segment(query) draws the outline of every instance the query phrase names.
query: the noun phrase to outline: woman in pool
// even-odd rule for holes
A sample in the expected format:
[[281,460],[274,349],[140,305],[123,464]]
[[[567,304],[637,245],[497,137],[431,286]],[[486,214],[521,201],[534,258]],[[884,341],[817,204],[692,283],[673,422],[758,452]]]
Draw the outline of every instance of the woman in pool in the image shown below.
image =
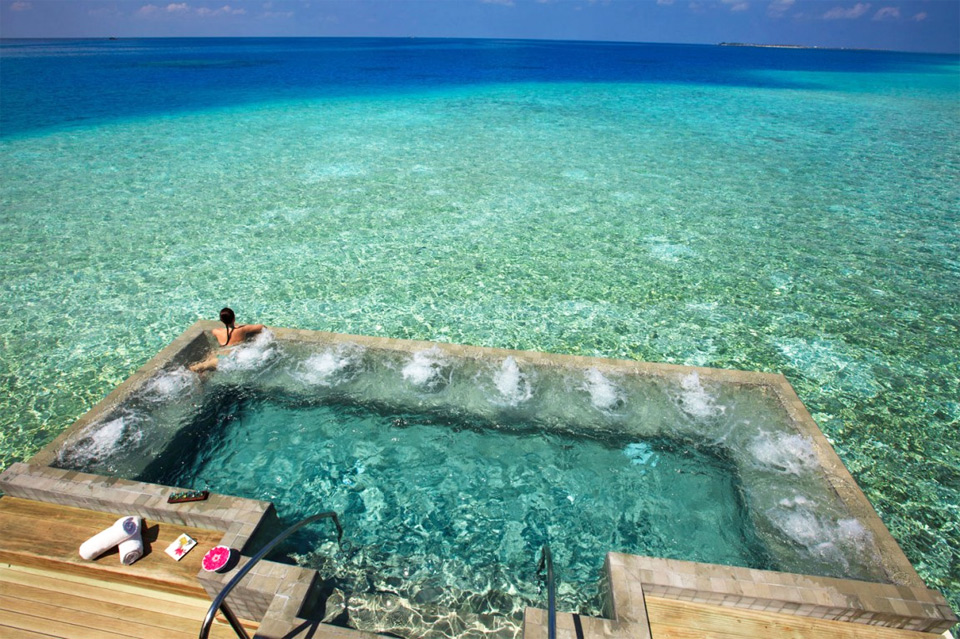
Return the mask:
[[262,331],[264,326],[259,324],[235,326],[235,312],[227,306],[220,311],[220,321],[224,323],[224,328],[214,328],[212,333],[220,348],[217,352],[210,355],[207,359],[190,366],[190,370],[199,373],[217,368],[219,356],[226,354],[229,350],[245,341],[249,337]]

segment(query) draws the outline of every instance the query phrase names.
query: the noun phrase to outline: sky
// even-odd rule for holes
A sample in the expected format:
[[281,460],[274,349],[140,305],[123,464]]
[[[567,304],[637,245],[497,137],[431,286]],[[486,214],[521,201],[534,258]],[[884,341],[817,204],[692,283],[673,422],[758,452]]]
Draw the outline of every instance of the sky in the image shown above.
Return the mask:
[[696,43],[737,42],[960,53],[960,0],[389,0],[98,0],[0,0],[0,38],[100,37],[292,37],[450,37]]

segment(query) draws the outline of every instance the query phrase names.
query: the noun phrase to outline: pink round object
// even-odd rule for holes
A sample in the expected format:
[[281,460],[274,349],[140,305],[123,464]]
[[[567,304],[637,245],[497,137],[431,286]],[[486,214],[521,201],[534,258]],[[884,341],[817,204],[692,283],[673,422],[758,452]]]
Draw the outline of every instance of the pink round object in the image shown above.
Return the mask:
[[202,568],[209,572],[220,572],[227,566],[230,560],[232,551],[229,547],[220,545],[212,548],[205,554],[202,560]]

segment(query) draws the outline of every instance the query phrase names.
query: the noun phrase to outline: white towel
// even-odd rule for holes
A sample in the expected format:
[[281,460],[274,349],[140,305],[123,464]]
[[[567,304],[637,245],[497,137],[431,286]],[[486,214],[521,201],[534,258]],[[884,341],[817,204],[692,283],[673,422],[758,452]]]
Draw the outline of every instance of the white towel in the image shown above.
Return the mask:
[[120,543],[118,549],[120,557],[121,563],[125,565],[131,565],[141,557],[143,553],[143,544],[139,524],[136,533],[128,539]]
[[79,553],[82,558],[88,560],[94,559],[115,546],[135,536],[140,541],[140,516],[129,516],[118,519],[113,525],[87,540],[80,546]]

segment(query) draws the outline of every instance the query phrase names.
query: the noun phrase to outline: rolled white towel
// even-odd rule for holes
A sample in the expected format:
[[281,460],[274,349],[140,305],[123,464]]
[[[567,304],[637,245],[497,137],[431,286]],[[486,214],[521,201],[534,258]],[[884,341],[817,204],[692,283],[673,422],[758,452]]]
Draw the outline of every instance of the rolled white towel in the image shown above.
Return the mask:
[[80,546],[79,553],[82,558],[88,560],[94,559],[115,546],[135,536],[140,540],[140,516],[129,516],[118,519],[113,525],[87,540]]
[[136,533],[131,537],[121,542],[118,547],[121,563],[125,565],[131,565],[141,557],[143,553],[143,547],[142,538],[139,524]]

